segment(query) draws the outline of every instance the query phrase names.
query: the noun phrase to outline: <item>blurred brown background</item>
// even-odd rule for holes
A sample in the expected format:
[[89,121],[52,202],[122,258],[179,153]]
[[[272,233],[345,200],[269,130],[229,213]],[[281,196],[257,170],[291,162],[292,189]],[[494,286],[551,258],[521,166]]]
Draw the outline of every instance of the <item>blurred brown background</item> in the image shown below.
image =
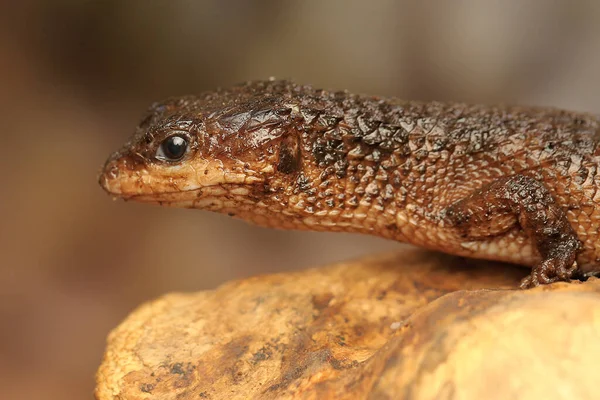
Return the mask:
[[107,155],[123,143],[149,103],[167,96],[198,92],[251,79],[283,76],[322,87],[410,98],[485,102],[506,101],[600,112],[600,1],[346,1],[102,1],[57,0],[2,3],[0,7],[0,167],[1,186],[0,209],[0,399],[91,399],[95,370],[101,359],[106,334],[140,303],[170,291],[191,291],[212,288],[225,281],[255,274],[297,269],[402,246],[374,238],[354,235],[281,232],[259,229],[220,215],[111,201],[97,185],[96,176]]

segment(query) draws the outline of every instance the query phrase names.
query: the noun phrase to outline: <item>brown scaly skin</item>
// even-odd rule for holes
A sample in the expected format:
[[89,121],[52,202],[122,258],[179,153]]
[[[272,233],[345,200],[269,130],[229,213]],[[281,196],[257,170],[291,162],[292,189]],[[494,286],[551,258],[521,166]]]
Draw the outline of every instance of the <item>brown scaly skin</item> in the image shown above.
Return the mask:
[[[153,203],[218,211],[267,227],[368,233],[462,256],[505,261],[530,266],[534,269],[521,286],[526,287],[595,274],[600,271],[600,175],[596,174],[600,160],[600,149],[597,144],[599,121],[596,116],[546,108],[498,107],[432,102],[412,102],[321,90],[284,81],[251,82],[226,90],[172,99],[152,106],[131,140],[107,161],[99,183],[114,196]],[[156,158],[167,139],[176,134],[188,142],[187,150],[179,161]]]

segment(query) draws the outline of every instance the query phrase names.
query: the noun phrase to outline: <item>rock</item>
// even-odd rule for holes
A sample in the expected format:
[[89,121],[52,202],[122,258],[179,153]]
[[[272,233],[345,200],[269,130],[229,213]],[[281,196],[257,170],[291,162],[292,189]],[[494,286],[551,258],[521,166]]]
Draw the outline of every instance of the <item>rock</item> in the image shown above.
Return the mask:
[[598,398],[595,388],[598,379],[597,360],[600,355],[600,281],[593,278],[585,283],[559,283],[526,291],[514,290],[527,271],[506,265],[461,259],[411,248],[400,253],[292,273],[255,277],[226,284],[215,290],[189,294],[170,294],[140,307],[110,334],[104,359],[97,374],[97,400],[173,399],[358,399],[363,398],[382,399],[587,399]]

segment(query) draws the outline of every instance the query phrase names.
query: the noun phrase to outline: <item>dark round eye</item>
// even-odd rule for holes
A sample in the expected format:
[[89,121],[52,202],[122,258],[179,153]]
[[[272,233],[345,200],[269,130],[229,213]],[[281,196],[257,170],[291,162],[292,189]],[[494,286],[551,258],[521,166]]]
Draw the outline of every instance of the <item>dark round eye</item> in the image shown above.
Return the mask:
[[174,135],[167,138],[162,142],[157,150],[156,157],[157,159],[167,161],[177,161],[181,159],[186,154],[188,147],[188,143],[187,139],[183,136],[178,135]]

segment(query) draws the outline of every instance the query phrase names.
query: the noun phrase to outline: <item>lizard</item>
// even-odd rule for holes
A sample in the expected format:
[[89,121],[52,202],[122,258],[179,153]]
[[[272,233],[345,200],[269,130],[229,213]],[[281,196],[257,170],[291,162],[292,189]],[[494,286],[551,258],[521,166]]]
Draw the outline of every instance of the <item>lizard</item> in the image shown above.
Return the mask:
[[152,104],[126,144],[108,158],[98,178],[102,187],[114,197],[157,204],[220,212],[261,226],[283,229],[353,232],[371,234],[459,256],[507,262],[531,267],[531,272],[521,283],[522,288],[589,277],[600,272],[600,147],[598,143],[600,121],[598,116],[552,108],[405,100],[321,89],[284,80],[252,81],[196,95],[174,97]]

